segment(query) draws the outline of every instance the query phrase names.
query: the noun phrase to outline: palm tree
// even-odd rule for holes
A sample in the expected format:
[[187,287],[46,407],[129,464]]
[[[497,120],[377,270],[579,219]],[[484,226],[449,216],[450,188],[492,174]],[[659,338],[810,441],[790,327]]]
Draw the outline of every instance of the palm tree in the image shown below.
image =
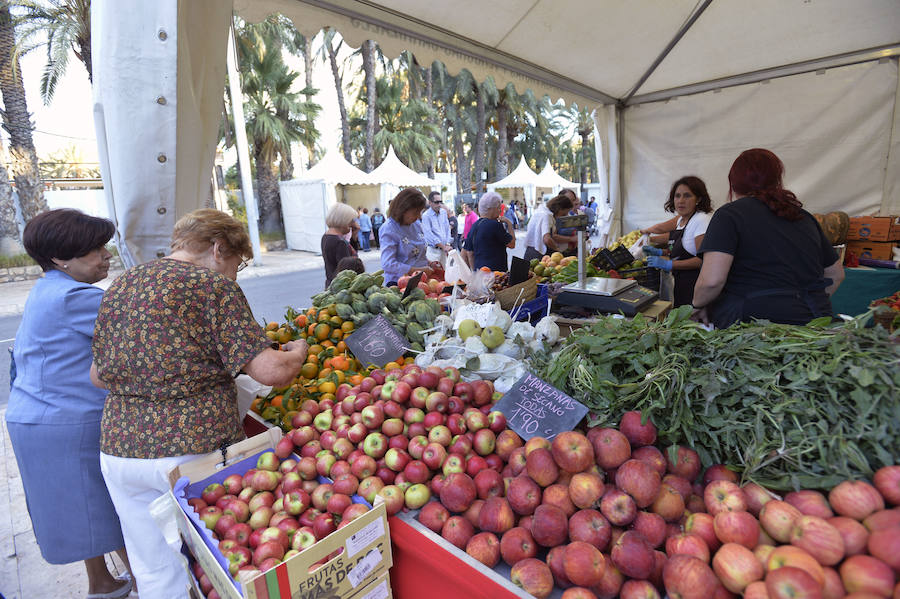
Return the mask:
[[23,13],[14,20],[19,34],[18,52],[22,55],[46,44],[47,60],[41,79],[40,92],[45,106],[51,103],[57,84],[67,70],[70,50],[85,65],[90,82],[92,78],[90,0],[11,0],[9,4],[23,8]]
[[282,229],[280,196],[275,167],[276,161],[290,155],[291,142],[298,141],[306,145],[315,143],[319,132],[306,126],[314,120],[320,109],[318,105],[305,101],[300,97],[306,90],[295,92],[290,90],[299,75],[288,68],[282,57],[282,45],[277,37],[267,34],[266,25],[246,25],[238,31],[237,45],[243,77],[247,131],[253,151],[259,197],[261,226],[264,232],[272,232]]
[[476,121],[477,130],[472,150],[473,156],[476,191],[479,195],[485,191],[485,181],[482,177],[485,163],[485,148],[487,132],[487,110],[497,103],[497,91],[492,78],[482,83],[475,82]]
[[575,131],[581,137],[581,145],[578,162],[580,163],[579,175],[581,183],[587,183],[589,179],[596,169],[591,167],[592,162],[591,158],[592,154],[590,140],[592,136],[594,124],[590,111],[586,108],[581,108],[576,104],[572,104],[567,111],[563,113],[573,126]]
[[348,116],[344,101],[342,76],[339,69],[337,59],[337,54],[343,42],[341,38],[335,47],[334,42],[336,30],[329,28],[324,31],[322,45],[320,49],[320,57],[323,61],[327,59],[329,62],[334,80],[342,128],[342,148],[344,157],[347,161],[351,161],[350,129]]
[[375,43],[371,40],[365,40],[361,47],[362,59],[365,76],[366,111],[365,122],[365,138],[363,168],[366,172],[371,172],[375,167],[374,156],[375,146],[376,122],[378,115],[376,111],[378,93],[377,88],[375,70]]
[[[0,159],[0,255],[12,255],[19,254],[23,251],[16,219],[16,212],[13,191],[9,183],[9,177],[4,161]],[[5,154],[0,146],[0,155]]]
[[47,208],[38,166],[38,161],[32,137],[33,126],[28,112],[25,92],[22,81],[18,58],[15,52],[15,30],[8,2],[4,1],[0,3],[0,86],[4,107],[2,111],[3,128],[10,134],[10,170],[13,176],[18,194],[21,212],[26,222]]
[[71,144],[48,155],[46,159],[40,163],[42,176],[46,178],[96,178],[100,176],[99,165],[93,166],[94,163],[87,163],[81,150],[76,144]]

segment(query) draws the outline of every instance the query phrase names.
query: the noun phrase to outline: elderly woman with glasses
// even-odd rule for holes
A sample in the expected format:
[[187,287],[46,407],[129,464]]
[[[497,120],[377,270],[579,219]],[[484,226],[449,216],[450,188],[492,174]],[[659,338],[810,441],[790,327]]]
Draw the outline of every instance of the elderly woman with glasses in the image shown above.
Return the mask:
[[171,550],[149,510],[151,502],[169,491],[168,472],[176,465],[233,444],[243,438],[234,377],[243,372],[265,385],[286,386],[293,380],[306,360],[307,343],[295,340],[277,349],[264,334],[236,281],[237,270],[251,252],[249,237],[242,224],[223,212],[201,208],[176,222],[169,256],[129,269],[112,284],[101,301],[94,332],[91,377],[96,386],[108,389],[101,422],[100,465],[110,496],[121,519],[125,542],[142,599],[187,599],[188,576],[180,555]]
[[515,248],[515,237],[512,222],[507,218],[501,216],[502,197],[495,192],[487,192],[480,198],[478,209],[480,217],[473,225],[466,239],[463,251],[463,257],[472,269],[487,267],[494,271],[508,271],[507,248]]

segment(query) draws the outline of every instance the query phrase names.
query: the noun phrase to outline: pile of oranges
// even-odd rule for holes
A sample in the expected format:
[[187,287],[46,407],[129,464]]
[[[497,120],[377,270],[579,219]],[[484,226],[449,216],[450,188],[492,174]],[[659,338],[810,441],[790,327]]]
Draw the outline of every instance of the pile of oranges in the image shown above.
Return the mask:
[[[266,420],[280,426],[286,431],[291,430],[291,420],[305,400],[312,399],[318,401],[335,399],[335,394],[340,384],[358,385],[367,373],[360,362],[354,358],[348,349],[344,339],[354,331],[354,322],[338,317],[333,305],[322,309],[310,308],[302,313],[288,313],[294,317],[288,322],[281,324],[272,321],[266,325],[266,335],[275,342],[284,343],[298,339],[305,339],[309,345],[307,358],[298,375],[289,387],[273,389],[266,397],[256,397],[250,409]],[[403,364],[403,357],[390,364],[385,368],[398,367]]]

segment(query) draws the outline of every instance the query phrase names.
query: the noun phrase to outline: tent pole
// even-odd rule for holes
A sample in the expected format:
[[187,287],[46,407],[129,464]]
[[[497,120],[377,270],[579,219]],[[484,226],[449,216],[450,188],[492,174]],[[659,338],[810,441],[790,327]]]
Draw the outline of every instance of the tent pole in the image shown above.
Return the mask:
[[625,105],[636,93],[688,31],[711,3],[713,0],[704,0],[702,5],[694,11],[688,20],[684,23],[676,34],[650,66],[640,78],[630,91],[621,101]]
[[249,155],[249,148],[243,111],[241,86],[234,37],[234,28],[232,24],[227,46],[227,68],[229,83],[229,93],[234,121],[235,142],[237,150],[242,193],[247,213],[247,220],[253,255],[253,263],[255,267],[262,265],[259,233],[258,228],[258,210],[255,196],[253,191]]

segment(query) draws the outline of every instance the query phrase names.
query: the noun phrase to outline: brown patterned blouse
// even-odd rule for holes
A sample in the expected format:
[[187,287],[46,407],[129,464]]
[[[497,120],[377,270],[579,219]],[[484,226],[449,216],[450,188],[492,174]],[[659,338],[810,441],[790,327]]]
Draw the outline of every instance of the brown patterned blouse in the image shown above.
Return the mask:
[[102,298],[91,349],[101,378],[109,388],[101,423],[101,451],[114,456],[147,459],[209,452],[243,438],[233,378],[256,355],[271,345],[260,325],[254,321],[249,305],[237,283],[223,275],[206,268],[168,258],[164,258],[129,269],[114,282]]

